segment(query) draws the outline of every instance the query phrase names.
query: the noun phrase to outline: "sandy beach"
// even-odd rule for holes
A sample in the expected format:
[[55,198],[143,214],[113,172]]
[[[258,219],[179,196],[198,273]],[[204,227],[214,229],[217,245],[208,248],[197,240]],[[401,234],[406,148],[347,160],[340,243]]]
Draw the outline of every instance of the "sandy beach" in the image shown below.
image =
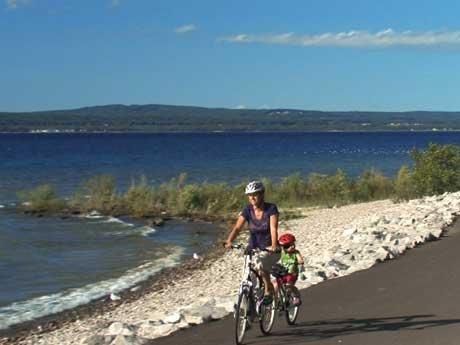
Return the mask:
[[[141,344],[151,339],[169,334],[177,330],[222,317],[231,313],[240,278],[242,259],[239,251],[225,251],[217,247],[210,249],[208,255],[163,273],[160,280],[153,283],[153,279],[128,290],[120,295],[121,299],[116,301],[106,298],[86,306],[29,324],[25,329],[13,328],[8,332],[0,333],[0,344],[39,344],[54,345],[87,344]],[[291,231],[297,238],[297,246],[306,259],[306,280],[298,283],[299,288],[306,288],[314,284],[368,268],[377,263],[401,255],[405,250],[440,236],[460,212],[460,192],[398,203],[387,200],[330,208],[299,209],[304,217],[287,221],[281,219],[280,232]]]

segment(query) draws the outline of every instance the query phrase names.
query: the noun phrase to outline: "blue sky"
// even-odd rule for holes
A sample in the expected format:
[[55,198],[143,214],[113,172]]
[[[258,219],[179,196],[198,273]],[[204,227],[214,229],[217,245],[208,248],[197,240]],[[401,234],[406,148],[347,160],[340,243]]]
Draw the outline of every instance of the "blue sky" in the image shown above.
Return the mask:
[[166,104],[237,108],[292,108],[326,110],[365,110],[388,111],[427,110],[460,111],[460,24],[458,17],[460,1],[346,0],[294,1],[146,0],[0,0],[0,111],[24,111],[73,108],[84,106],[110,104]]

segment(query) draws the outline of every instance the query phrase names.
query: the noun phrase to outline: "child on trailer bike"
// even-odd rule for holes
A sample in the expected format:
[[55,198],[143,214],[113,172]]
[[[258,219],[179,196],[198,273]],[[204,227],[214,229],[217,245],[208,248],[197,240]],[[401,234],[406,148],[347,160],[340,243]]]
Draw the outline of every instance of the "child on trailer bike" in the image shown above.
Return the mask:
[[270,280],[270,272],[272,267],[278,260],[280,256],[277,250],[278,228],[278,217],[279,213],[276,205],[271,203],[265,202],[264,197],[265,188],[261,181],[252,181],[246,186],[245,193],[248,197],[249,204],[243,209],[238,218],[225,243],[227,249],[231,249],[232,241],[236,238],[246,222],[248,223],[250,232],[249,243],[249,249],[258,249],[260,250],[255,256],[256,267],[258,267],[259,273],[264,283],[264,304],[271,304],[273,300],[273,286]]
[[[285,284],[287,290],[291,292],[293,297],[292,301],[294,305],[301,305],[300,294],[295,284],[300,272],[301,276],[301,279],[304,279],[304,261],[302,256],[295,246],[296,239],[294,235],[287,232],[279,237],[278,241],[282,249],[280,259],[278,263],[278,270],[283,272],[281,277],[283,284]],[[277,297],[279,287],[275,280],[273,284]]]

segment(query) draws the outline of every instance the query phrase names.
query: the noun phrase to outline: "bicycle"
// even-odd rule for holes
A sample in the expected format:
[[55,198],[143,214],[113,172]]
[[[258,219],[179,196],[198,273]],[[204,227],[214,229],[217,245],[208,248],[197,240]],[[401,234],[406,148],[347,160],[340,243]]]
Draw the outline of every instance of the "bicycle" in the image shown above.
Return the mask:
[[[284,266],[276,265],[272,268],[271,275],[276,278],[276,282],[278,287],[277,298],[277,310],[280,312],[285,312],[285,317],[288,325],[294,325],[296,321],[298,315],[299,309],[301,303],[300,298],[300,294],[293,292],[291,288],[286,285],[283,280],[283,276],[288,272]],[[299,298],[299,302],[295,304],[293,300],[295,297]]]
[[[234,316],[235,320],[235,339],[237,345],[243,344],[243,340],[247,330],[251,329],[251,325],[257,317],[258,318],[261,332],[267,336],[271,331],[274,323],[275,315],[275,300],[270,304],[266,305],[263,303],[264,295],[264,284],[262,279],[256,270],[252,261],[253,256],[258,250],[245,248],[244,252],[243,277],[239,287],[237,303],[235,306]],[[232,249],[242,249],[243,245],[240,244],[231,246]]]

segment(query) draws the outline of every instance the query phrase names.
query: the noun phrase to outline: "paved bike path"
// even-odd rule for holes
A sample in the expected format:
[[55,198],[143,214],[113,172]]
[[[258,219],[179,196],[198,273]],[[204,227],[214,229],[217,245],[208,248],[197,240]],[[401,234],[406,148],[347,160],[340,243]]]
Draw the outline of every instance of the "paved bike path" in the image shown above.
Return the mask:
[[[447,235],[438,240],[408,251],[405,255],[348,276],[330,280],[302,291],[302,304],[296,326],[287,326],[283,315],[277,318],[272,334],[268,337],[262,336],[257,323],[246,335],[244,344],[265,345],[275,344],[282,345],[307,344],[312,345],[340,344],[361,345],[460,345],[460,219],[450,229]],[[234,318],[230,316],[221,320],[179,331],[169,336],[151,341],[149,345],[219,345],[234,344]]]

